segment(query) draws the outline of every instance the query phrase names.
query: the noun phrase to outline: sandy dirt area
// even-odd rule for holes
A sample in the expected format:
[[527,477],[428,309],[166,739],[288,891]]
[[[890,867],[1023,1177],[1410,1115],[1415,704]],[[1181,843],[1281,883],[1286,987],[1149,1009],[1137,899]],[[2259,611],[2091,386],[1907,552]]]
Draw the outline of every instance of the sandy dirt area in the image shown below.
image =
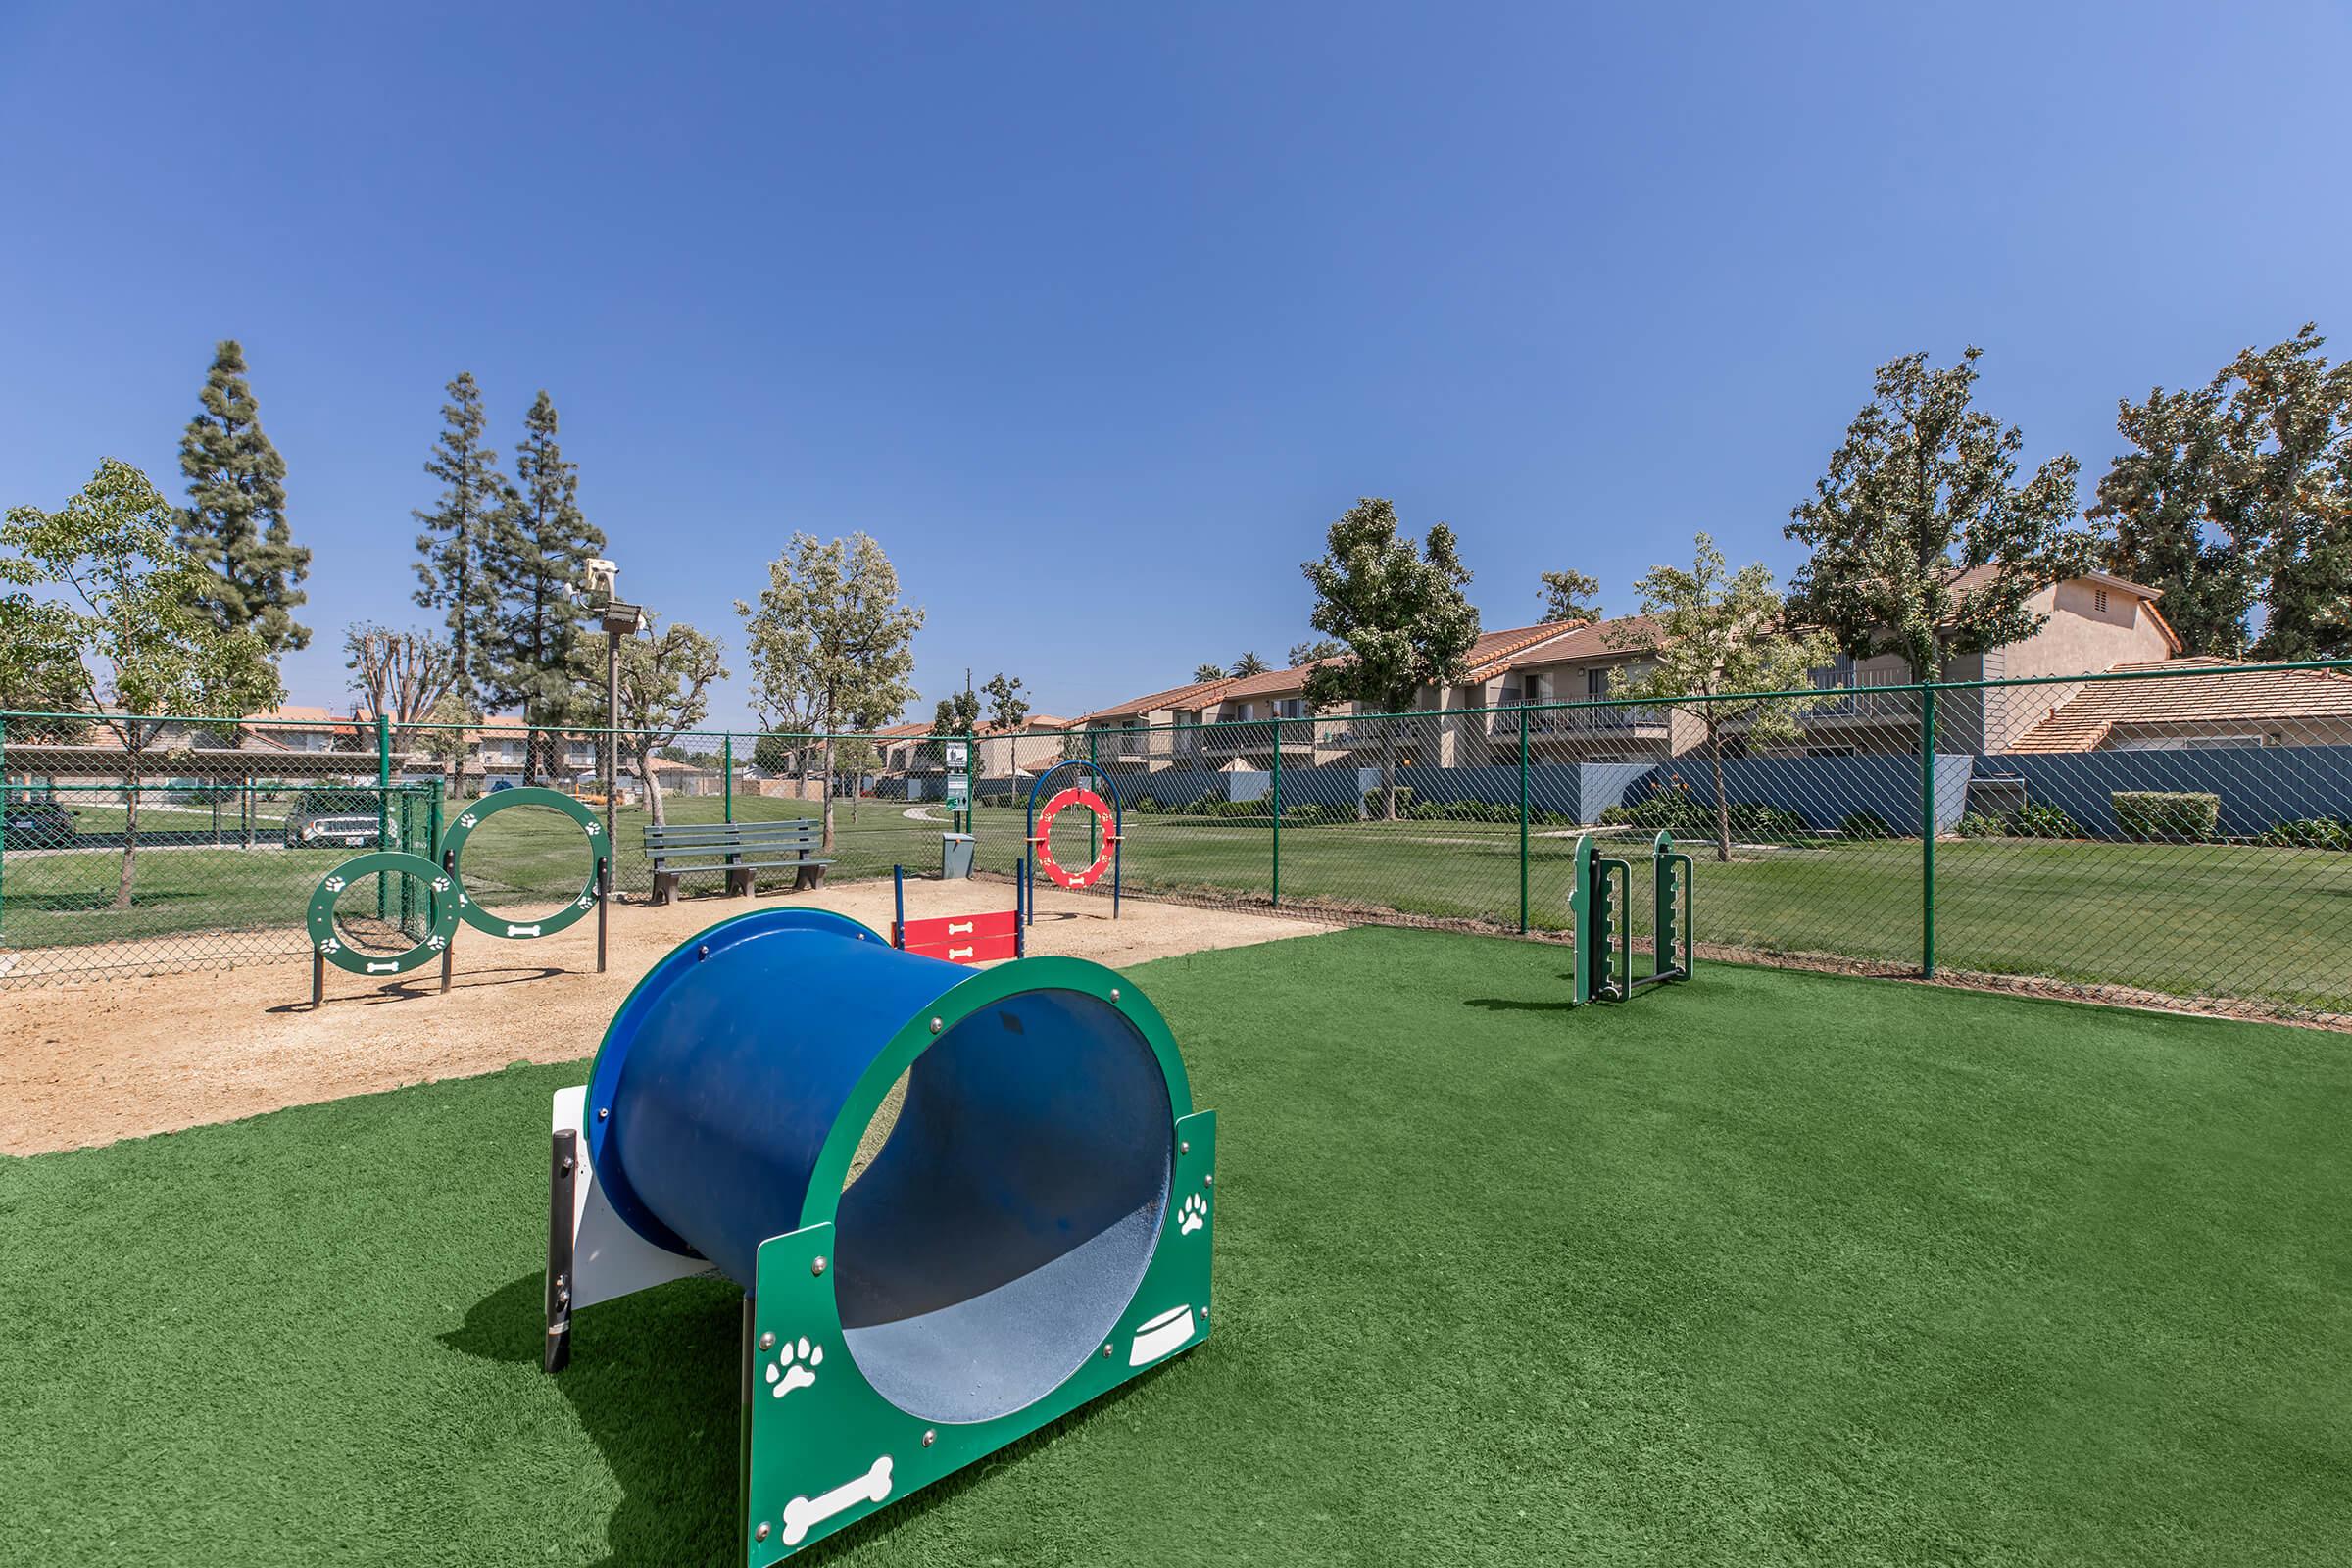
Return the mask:
[[[594,973],[594,921],[539,941],[507,942],[465,931],[459,942],[452,992],[441,996],[435,967],[383,983],[328,968],[324,1006],[309,1007],[309,963],[299,959],[195,972],[0,992],[0,1153],[21,1154],[94,1145],[425,1081],[494,1071],[511,1063],[570,1061],[593,1054],[613,1012],[641,975],[679,942],[723,918],[775,903],[805,903],[840,911],[886,933],[892,910],[889,882],[866,882],[811,893],[687,901],[666,908],[614,907],[607,973]],[[1114,923],[1105,900],[1042,890],[1030,952],[1086,957],[1114,967],[1195,951],[1253,944],[1332,929],[1310,920],[1129,900]],[[1011,906],[1006,883],[909,883],[908,913],[916,917]]]

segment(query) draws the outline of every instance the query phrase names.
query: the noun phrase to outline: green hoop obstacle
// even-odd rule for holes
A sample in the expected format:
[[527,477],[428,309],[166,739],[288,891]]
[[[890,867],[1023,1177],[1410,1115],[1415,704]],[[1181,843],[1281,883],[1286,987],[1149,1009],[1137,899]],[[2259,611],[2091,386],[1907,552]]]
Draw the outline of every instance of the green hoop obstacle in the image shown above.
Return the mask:
[[[361,976],[402,974],[445,954],[455,933],[461,906],[454,877],[432,859],[405,852],[379,850],[359,856],[335,867],[322,880],[309,902],[307,925],[318,970],[324,961]],[[405,875],[422,883],[428,891],[430,916],[426,934],[412,949],[386,956],[354,950],[339,937],[334,921],[334,908],[339,896],[353,882],[368,874]]]
[[[486,935],[509,939],[528,939],[552,935],[568,927],[597,906],[600,875],[604,858],[604,824],[591,809],[572,797],[542,787],[524,787],[496,792],[463,811],[448,829],[439,848],[442,864],[457,882],[459,917]],[[469,838],[485,819],[512,807],[545,807],[570,818],[582,828],[590,850],[588,873],[579,894],[558,910],[532,923],[513,922],[486,910],[465,891],[461,857]]]
[[[611,859],[605,825],[582,802],[557,791],[536,786],[498,791],[460,814],[443,835],[434,859],[406,852],[378,850],[343,862],[328,873],[311,898],[307,922],[313,950],[312,1006],[322,1005],[324,967],[328,963],[363,976],[400,975],[438,957],[442,964],[441,990],[449,990],[453,940],[460,921],[493,937],[521,940],[550,936],[566,929],[593,908],[599,912],[598,970],[605,969],[605,939],[602,925]],[[556,911],[530,923],[512,921],[482,908],[465,890],[461,865],[464,847],[484,820],[502,810],[526,805],[554,809],[581,826],[589,849],[588,874],[579,893]],[[424,938],[409,950],[387,956],[353,951],[336,931],[333,908],[341,892],[359,877],[375,873],[407,875],[423,883],[429,891],[430,921]]]

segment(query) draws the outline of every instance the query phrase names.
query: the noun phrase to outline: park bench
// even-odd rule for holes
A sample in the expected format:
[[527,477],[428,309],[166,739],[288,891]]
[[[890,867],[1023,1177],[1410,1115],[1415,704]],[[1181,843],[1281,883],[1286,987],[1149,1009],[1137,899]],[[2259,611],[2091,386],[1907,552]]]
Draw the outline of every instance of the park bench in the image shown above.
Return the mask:
[[832,859],[817,857],[822,845],[822,824],[814,818],[788,818],[775,820],[648,826],[644,829],[645,851],[653,871],[653,904],[670,904],[681,876],[701,872],[725,872],[727,893],[750,895],[759,869],[793,868],[796,891],[817,887]]

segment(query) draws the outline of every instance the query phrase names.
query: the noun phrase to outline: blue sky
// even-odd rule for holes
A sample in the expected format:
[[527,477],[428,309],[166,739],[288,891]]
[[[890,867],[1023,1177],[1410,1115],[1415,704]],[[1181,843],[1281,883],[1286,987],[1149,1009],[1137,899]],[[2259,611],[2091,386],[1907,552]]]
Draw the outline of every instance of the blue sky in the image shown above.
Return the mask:
[[[338,631],[358,617],[410,621],[414,526],[445,381],[464,368],[482,381],[502,456],[543,385],[631,595],[741,646],[731,600],[755,593],[791,531],[875,534],[930,618],[916,645],[924,701],[1001,668],[1027,678],[1041,709],[1075,713],[1254,648],[1273,660],[1308,629],[1299,564],[1357,495],[1389,495],[1412,526],[1446,519],[1461,533],[1488,626],[1531,620],[1540,569],[1591,570],[1623,610],[1633,577],[1710,528],[1735,559],[1795,564],[1780,532],[1886,357],[1984,346],[1985,406],[2026,430],[2029,460],[2071,449],[2091,484],[2113,451],[2116,397],[2205,377],[2236,349],[2317,319],[2352,353],[2352,216],[2339,187],[2352,17],[2342,6],[1320,7],[85,7],[0,3],[0,283],[13,307],[0,407],[0,502],[58,505],[107,453],[135,461],[177,496],[176,446],[216,337],[244,340],[268,429],[287,459],[296,537],[317,551],[306,617],[318,639],[285,666],[295,701],[344,701]],[[749,718],[740,677],[712,718]]]

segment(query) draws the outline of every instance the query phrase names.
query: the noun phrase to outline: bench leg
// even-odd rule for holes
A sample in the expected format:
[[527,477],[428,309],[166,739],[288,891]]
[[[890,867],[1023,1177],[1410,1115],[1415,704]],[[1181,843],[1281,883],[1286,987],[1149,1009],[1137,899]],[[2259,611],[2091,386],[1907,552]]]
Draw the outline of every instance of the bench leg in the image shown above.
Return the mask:
[[726,871],[727,895],[749,897],[753,895],[756,871],[749,867],[729,867]]
[[803,865],[796,868],[794,887],[795,891],[808,891],[820,888],[827,868],[821,865]]
[[651,903],[656,906],[668,906],[674,899],[679,878],[678,872],[658,870],[654,873]]

